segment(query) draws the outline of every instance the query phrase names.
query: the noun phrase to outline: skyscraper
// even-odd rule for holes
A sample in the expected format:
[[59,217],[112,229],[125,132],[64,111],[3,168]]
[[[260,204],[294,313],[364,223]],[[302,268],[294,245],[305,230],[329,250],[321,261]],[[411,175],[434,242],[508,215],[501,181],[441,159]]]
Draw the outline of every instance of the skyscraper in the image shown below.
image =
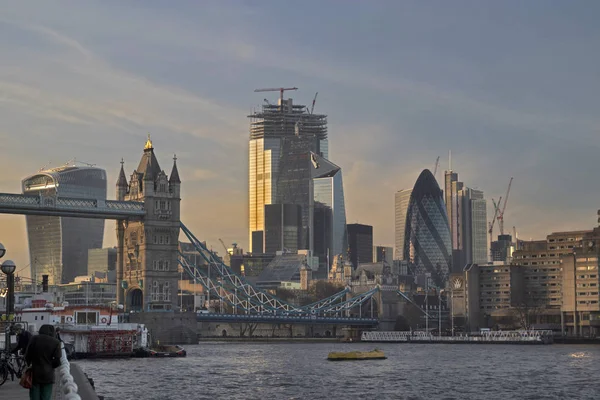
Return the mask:
[[249,230],[250,250],[254,253],[264,253],[265,205],[272,204],[297,204],[301,206],[302,229],[299,247],[309,248],[310,202],[310,182],[311,178],[309,153],[313,152],[326,157],[328,152],[327,133],[327,115],[311,113],[305,105],[294,105],[292,99],[280,99],[277,106],[266,102],[259,111],[251,115],[249,150]]
[[357,224],[348,224],[347,226],[349,249],[349,258],[354,268],[357,268],[360,263],[373,263],[373,227],[369,225]]
[[403,253],[405,237],[406,217],[408,207],[412,190],[413,189],[403,189],[395,193],[395,240],[394,257],[399,260],[403,260],[404,255]]
[[483,191],[466,187],[457,192],[459,211],[461,218],[461,222],[458,226],[460,236],[462,240],[461,244],[462,246],[461,263],[453,268],[455,272],[459,272],[464,265],[472,263],[481,264],[486,264],[488,259],[487,252],[487,219],[486,202]]
[[[87,274],[88,249],[102,248],[104,229],[104,219],[87,219],[81,218],[27,215],[26,220],[30,254],[31,274],[33,279],[47,273],[50,285],[71,282],[77,276]],[[106,199],[107,189],[106,174],[105,170],[91,166],[68,164],[61,167],[43,170],[22,180],[22,192],[27,195],[56,195],[61,197]]]
[[348,239],[346,227],[346,217],[342,175],[341,168],[315,153],[310,154],[313,199],[312,206],[312,218],[311,239],[314,255],[319,257],[321,266],[327,261],[329,268],[336,255],[345,254],[348,247]]
[[412,191],[407,212],[404,249],[404,259],[410,262],[415,267],[417,274],[430,274],[434,284],[440,287],[445,287],[448,275],[451,270],[451,247],[450,232],[442,193],[433,175],[429,170],[425,169],[418,178]]
[[459,181],[458,173],[451,170],[445,172],[445,191],[444,195],[450,230],[452,246],[452,272],[460,272],[467,263],[487,263],[487,244],[487,240],[486,203],[482,191],[466,187],[463,182]]
[[275,253],[278,251],[297,251],[299,248],[299,243],[301,231],[301,206],[293,204],[271,204],[265,206],[265,232],[264,236],[265,246],[265,253]]
[[373,246],[373,262],[375,263],[384,261],[390,265],[394,264],[393,263],[393,249],[392,247],[382,246]]

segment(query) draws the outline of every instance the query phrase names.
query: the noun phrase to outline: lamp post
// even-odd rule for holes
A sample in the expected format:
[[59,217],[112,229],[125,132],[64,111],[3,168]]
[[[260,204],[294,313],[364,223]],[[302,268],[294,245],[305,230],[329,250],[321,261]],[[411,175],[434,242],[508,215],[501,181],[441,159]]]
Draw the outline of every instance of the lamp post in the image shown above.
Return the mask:
[[11,260],[7,260],[2,263],[1,268],[2,273],[6,274],[8,293],[6,311],[6,313],[9,320],[14,313],[14,273],[16,269],[15,263]]
[[445,293],[445,290],[443,289],[439,291],[439,295],[438,314],[438,336],[441,336],[442,324],[441,314],[442,298],[442,294]]
[[454,291],[452,288],[451,293],[451,335],[454,336],[454,304],[453,297]]

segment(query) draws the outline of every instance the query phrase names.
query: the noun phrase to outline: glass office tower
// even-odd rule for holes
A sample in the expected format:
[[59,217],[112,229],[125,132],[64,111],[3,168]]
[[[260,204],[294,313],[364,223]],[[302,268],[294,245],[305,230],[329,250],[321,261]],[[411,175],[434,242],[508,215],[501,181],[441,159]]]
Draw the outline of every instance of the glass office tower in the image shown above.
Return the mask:
[[412,191],[412,189],[404,189],[396,192],[395,197],[395,238],[394,259],[403,260],[403,251],[405,239],[406,215]]
[[[26,220],[30,254],[31,274],[32,278],[41,280],[41,275],[45,274],[49,275],[49,284],[71,283],[77,275],[87,275],[88,249],[102,248],[104,229],[104,220],[66,217],[27,215]],[[62,167],[41,171],[24,179],[22,183],[23,193],[27,195],[56,195],[60,197],[106,199],[107,189],[106,170],[90,166],[80,166],[68,164]]]
[[429,170],[425,169],[420,175],[413,189],[407,211],[404,250],[404,259],[413,264],[416,269],[417,274],[430,274],[434,284],[440,287],[445,287],[448,275],[451,270],[452,251],[449,226],[442,191],[433,175]]
[[341,168],[315,153],[311,153],[310,157],[313,188],[313,217],[312,238],[314,254],[319,257],[320,264],[328,260],[330,267],[335,255],[345,254],[348,247],[348,237],[346,227],[346,217],[342,173]]
[[326,115],[312,113],[307,106],[293,104],[292,99],[281,99],[277,105],[266,102],[260,110],[250,115],[249,168],[249,245],[251,253],[263,253],[265,246],[264,240],[265,222],[264,207],[270,204],[299,204],[302,208],[302,227],[300,248],[307,249],[309,245],[310,204],[309,193],[310,180],[309,155],[311,151],[323,156],[328,153],[327,130],[327,119]]

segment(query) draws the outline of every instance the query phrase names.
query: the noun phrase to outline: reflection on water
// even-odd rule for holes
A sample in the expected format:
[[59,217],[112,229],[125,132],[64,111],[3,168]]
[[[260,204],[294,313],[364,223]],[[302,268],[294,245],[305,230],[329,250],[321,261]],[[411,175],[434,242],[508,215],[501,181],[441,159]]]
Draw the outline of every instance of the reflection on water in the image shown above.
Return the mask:
[[590,356],[591,355],[585,352],[576,352],[569,355],[573,358],[589,358]]
[[124,400],[190,399],[459,399],[600,399],[600,346],[586,345],[561,345],[541,346],[417,344],[377,344],[387,355],[389,359],[354,362],[330,362],[325,359],[329,351],[372,350],[374,346],[365,344],[305,343],[208,343],[186,347],[189,357],[166,359],[89,360],[78,362],[95,382],[98,393],[107,399]]

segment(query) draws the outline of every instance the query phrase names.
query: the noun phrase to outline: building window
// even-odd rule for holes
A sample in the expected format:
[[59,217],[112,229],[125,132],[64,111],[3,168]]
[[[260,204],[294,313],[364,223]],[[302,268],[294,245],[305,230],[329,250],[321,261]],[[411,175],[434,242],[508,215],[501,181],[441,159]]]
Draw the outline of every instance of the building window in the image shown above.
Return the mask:
[[159,238],[159,244],[163,244],[163,235],[160,235]]
[[153,239],[154,244],[157,244],[158,242],[156,234],[155,236],[154,234]]

